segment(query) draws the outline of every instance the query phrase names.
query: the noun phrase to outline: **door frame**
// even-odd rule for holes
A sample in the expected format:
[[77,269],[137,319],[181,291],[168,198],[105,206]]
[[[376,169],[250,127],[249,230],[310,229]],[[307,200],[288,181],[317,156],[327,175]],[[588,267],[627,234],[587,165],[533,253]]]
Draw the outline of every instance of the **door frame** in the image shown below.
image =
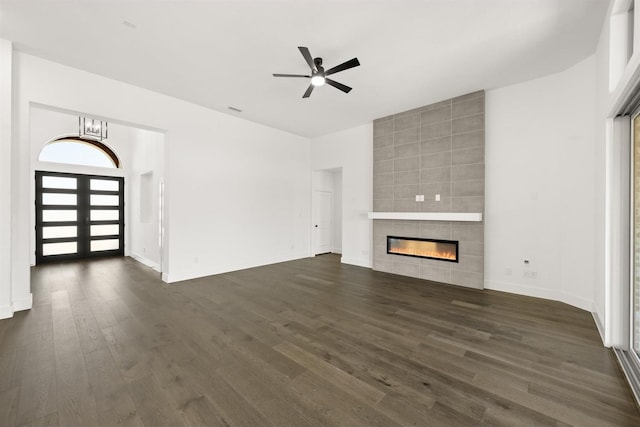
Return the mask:
[[636,145],[640,141],[636,141],[635,122],[640,119],[640,105],[638,105],[629,116],[629,123],[628,121],[629,132],[628,139],[630,140],[629,145],[629,181],[628,220],[629,252],[628,256],[629,272],[627,281],[629,286],[626,304],[623,297],[620,305],[628,307],[623,320],[629,329],[622,328],[622,333],[626,333],[629,341],[620,347],[628,351],[629,355],[636,367],[640,372],[640,354],[635,348],[637,332],[636,330],[635,293],[637,284],[635,279],[638,272],[636,267],[636,251],[640,251],[636,246],[636,241],[635,236],[638,231],[636,224],[636,210],[638,207],[638,202],[636,199],[636,173],[638,173],[635,167],[639,155],[636,151]]

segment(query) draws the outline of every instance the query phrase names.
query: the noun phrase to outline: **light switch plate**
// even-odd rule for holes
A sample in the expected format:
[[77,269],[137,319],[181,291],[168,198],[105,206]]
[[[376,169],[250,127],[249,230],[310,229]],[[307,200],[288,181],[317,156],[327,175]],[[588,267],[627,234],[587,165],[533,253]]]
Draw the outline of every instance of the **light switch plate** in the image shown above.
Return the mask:
[[440,201],[441,199],[440,194],[436,194],[435,197],[435,201]]

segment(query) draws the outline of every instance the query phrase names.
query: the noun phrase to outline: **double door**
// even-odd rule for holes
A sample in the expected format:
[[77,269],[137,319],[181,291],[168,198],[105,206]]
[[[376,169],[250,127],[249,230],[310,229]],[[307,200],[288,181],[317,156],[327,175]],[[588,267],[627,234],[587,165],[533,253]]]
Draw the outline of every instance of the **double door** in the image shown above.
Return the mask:
[[124,256],[124,178],[117,177],[36,171],[36,264],[50,261],[80,259],[101,256]]

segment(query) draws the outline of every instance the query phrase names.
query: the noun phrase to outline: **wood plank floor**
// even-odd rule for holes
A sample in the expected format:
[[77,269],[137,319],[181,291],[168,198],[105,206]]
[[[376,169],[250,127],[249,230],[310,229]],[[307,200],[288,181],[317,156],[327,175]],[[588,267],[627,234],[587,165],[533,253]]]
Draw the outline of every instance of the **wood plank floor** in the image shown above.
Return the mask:
[[603,348],[590,314],[560,303],[490,291],[476,291],[422,281],[340,264],[337,255],[327,255],[166,285],[156,273],[127,257],[40,266],[32,270],[34,309],[0,322],[0,426],[117,426],[334,426],[640,426],[640,417],[611,351]]

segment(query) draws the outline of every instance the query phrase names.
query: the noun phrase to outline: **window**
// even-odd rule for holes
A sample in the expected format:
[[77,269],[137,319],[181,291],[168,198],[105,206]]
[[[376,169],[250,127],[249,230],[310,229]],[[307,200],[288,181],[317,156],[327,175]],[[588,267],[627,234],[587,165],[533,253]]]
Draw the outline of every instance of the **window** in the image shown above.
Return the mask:
[[39,161],[70,164],[106,168],[119,168],[119,159],[112,150],[104,144],[97,141],[75,137],[69,137],[56,140],[49,143],[43,148],[38,157]]

